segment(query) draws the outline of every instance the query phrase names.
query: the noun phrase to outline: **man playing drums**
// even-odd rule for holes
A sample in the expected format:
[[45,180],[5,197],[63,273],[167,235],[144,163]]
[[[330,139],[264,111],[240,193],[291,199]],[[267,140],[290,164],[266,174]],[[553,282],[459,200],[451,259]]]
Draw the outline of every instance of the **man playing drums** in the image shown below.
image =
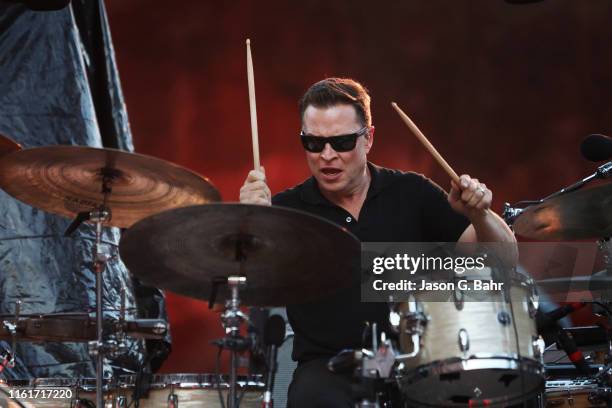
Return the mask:
[[[362,85],[352,79],[330,78],[311,85],[300,101],[302,130],[300,137],[312,176],[303,183],[272,197],[263,171],[251,170],[240,191],[241,203],[285,206],[318,215],[345,227],[364,242],[516,242],[512,233],[502,219],[491,211],[492,192],[476,178],[462,174],[459,184],[452,182],[449,195],[428,179],[416,173],[387,169],[368,162],[367,157],[374,141],[369,95]],[[361,303],[359,288],[352,287],[320,301],[301,305],[287,306],[288,317],[295,332],[293,358],[299,362],[289,392],[290,408],[309,407],[352,407],[350,379],[328,371],[326,365],[329,358],[344,348],[360,348],[364,322],[377,322],[378,327],[387,327],[388,308],[385,303]]]

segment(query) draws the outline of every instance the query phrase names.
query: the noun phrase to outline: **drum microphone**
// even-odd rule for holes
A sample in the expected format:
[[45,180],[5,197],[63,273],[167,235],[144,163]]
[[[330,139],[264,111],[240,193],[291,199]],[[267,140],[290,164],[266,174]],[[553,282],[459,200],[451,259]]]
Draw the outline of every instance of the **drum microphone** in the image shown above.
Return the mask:
[[586,306],[588,302],[572,302],[545,313],[539,310],[536,315],[536,324],[539,333],[547,333],[554,332],[557,345],[565,352],[570,360],[581,373],[586,374],[590,371],[586,362],[583,354],[577,347],[572,335],[561,328],[558,324],[558,320]]
[[585,138],[581,144],[580,149],[583,156],[586,160],[597,162],[607,160],[612,158],[612,138],[601,134],[591,134]]
[[285,339],[286,323],[283,317],[279,315],[271,315],[266,322],[264,332],[264,343],[268,348],[268,355],[266,377],[266,389],[264,393],[264,397],[262,403],[262,408],[273,408],[273,400],[272,395],[274,384],[274,378],[277,368],[277,355],[278,347],[281,346]]
[[552,329],[556,330],[557,324],[559,320],[576,311],[586,306],[588,302],[572,302],[565,305],[559,307],[551,311],[547,312],[538,311],[536,315],[536,323],[539,331],[549,331]]

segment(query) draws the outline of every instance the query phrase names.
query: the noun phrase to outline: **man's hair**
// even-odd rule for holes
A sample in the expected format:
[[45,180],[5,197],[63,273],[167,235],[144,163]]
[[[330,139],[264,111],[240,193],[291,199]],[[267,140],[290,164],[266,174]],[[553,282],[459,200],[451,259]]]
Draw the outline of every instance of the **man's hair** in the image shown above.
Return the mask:
[[354,107],[358,117],[364,126],[371,126],[372,121],[370,107],[370,97],[366,88],[361,84],[349,78],[328,78],[314,84],[308,89],[299,102],[300,118],[303,120],[304,111],[311,105],[317,108],[327,108],[341,104],[347,104]]

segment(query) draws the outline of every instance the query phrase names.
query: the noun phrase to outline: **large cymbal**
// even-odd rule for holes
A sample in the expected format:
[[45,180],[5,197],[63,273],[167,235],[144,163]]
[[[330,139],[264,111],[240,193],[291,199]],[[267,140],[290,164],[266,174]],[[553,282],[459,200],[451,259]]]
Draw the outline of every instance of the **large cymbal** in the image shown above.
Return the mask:
[[1,157],[9,153],[22,149],[21,145],[15,142],[11,139],[4,135],[0,134],[0,157]]
[[111,226],[128,227],[137,221],[148,216],[168,209],[211,202],[220,200],[219,193],[209,180],[182,167],[157,158],[117,150],[77,146],[49,146],[22,150],[5,156],[0,162],[0,187],[17,199],[42,210],[72,218],[79,212],[89,211],[103,203],[102,183],[103,173],[110,177],[111,193],[106,204],[112,211]]
[[572,240],[608,237],[612,236],[612,182],[598,186],[569,193],[547,200],[540,204],[526,208],[514,222],[513,227],[517,234],[526,237],[541,240]]
[[[239,291],[242,303],[249,305],[283,305],[310,301],[350,285],[351,273],[359,270],[360,242],[345,229],[322,218],[288,208],[238,204],[210,204],[177,209],[154,215],[135,224],[123,235],[120,245],[121,257],[133,274],[146,284],[198,299],[210,299],[213,280],[234,275],[247,276],[247,285]],[[215,301],[220,302],[228,297],[227,287],[222,285]]]

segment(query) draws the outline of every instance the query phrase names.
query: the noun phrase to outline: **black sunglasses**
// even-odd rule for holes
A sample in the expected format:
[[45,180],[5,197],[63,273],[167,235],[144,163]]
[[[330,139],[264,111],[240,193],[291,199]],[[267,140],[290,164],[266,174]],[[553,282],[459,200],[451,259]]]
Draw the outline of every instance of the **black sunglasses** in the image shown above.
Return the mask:
[[350,134],[326,137],[307,135],[302,131],[300,134],[302,144],[305,150],[315,153],[319,153],[323,151],[326,143],[329,143],[332,148],[337,152],[345,152],[353,150],[356,145],[357,137],[359,137],[367,134],[369,130],[369,126],[366,126],[354,133]]

